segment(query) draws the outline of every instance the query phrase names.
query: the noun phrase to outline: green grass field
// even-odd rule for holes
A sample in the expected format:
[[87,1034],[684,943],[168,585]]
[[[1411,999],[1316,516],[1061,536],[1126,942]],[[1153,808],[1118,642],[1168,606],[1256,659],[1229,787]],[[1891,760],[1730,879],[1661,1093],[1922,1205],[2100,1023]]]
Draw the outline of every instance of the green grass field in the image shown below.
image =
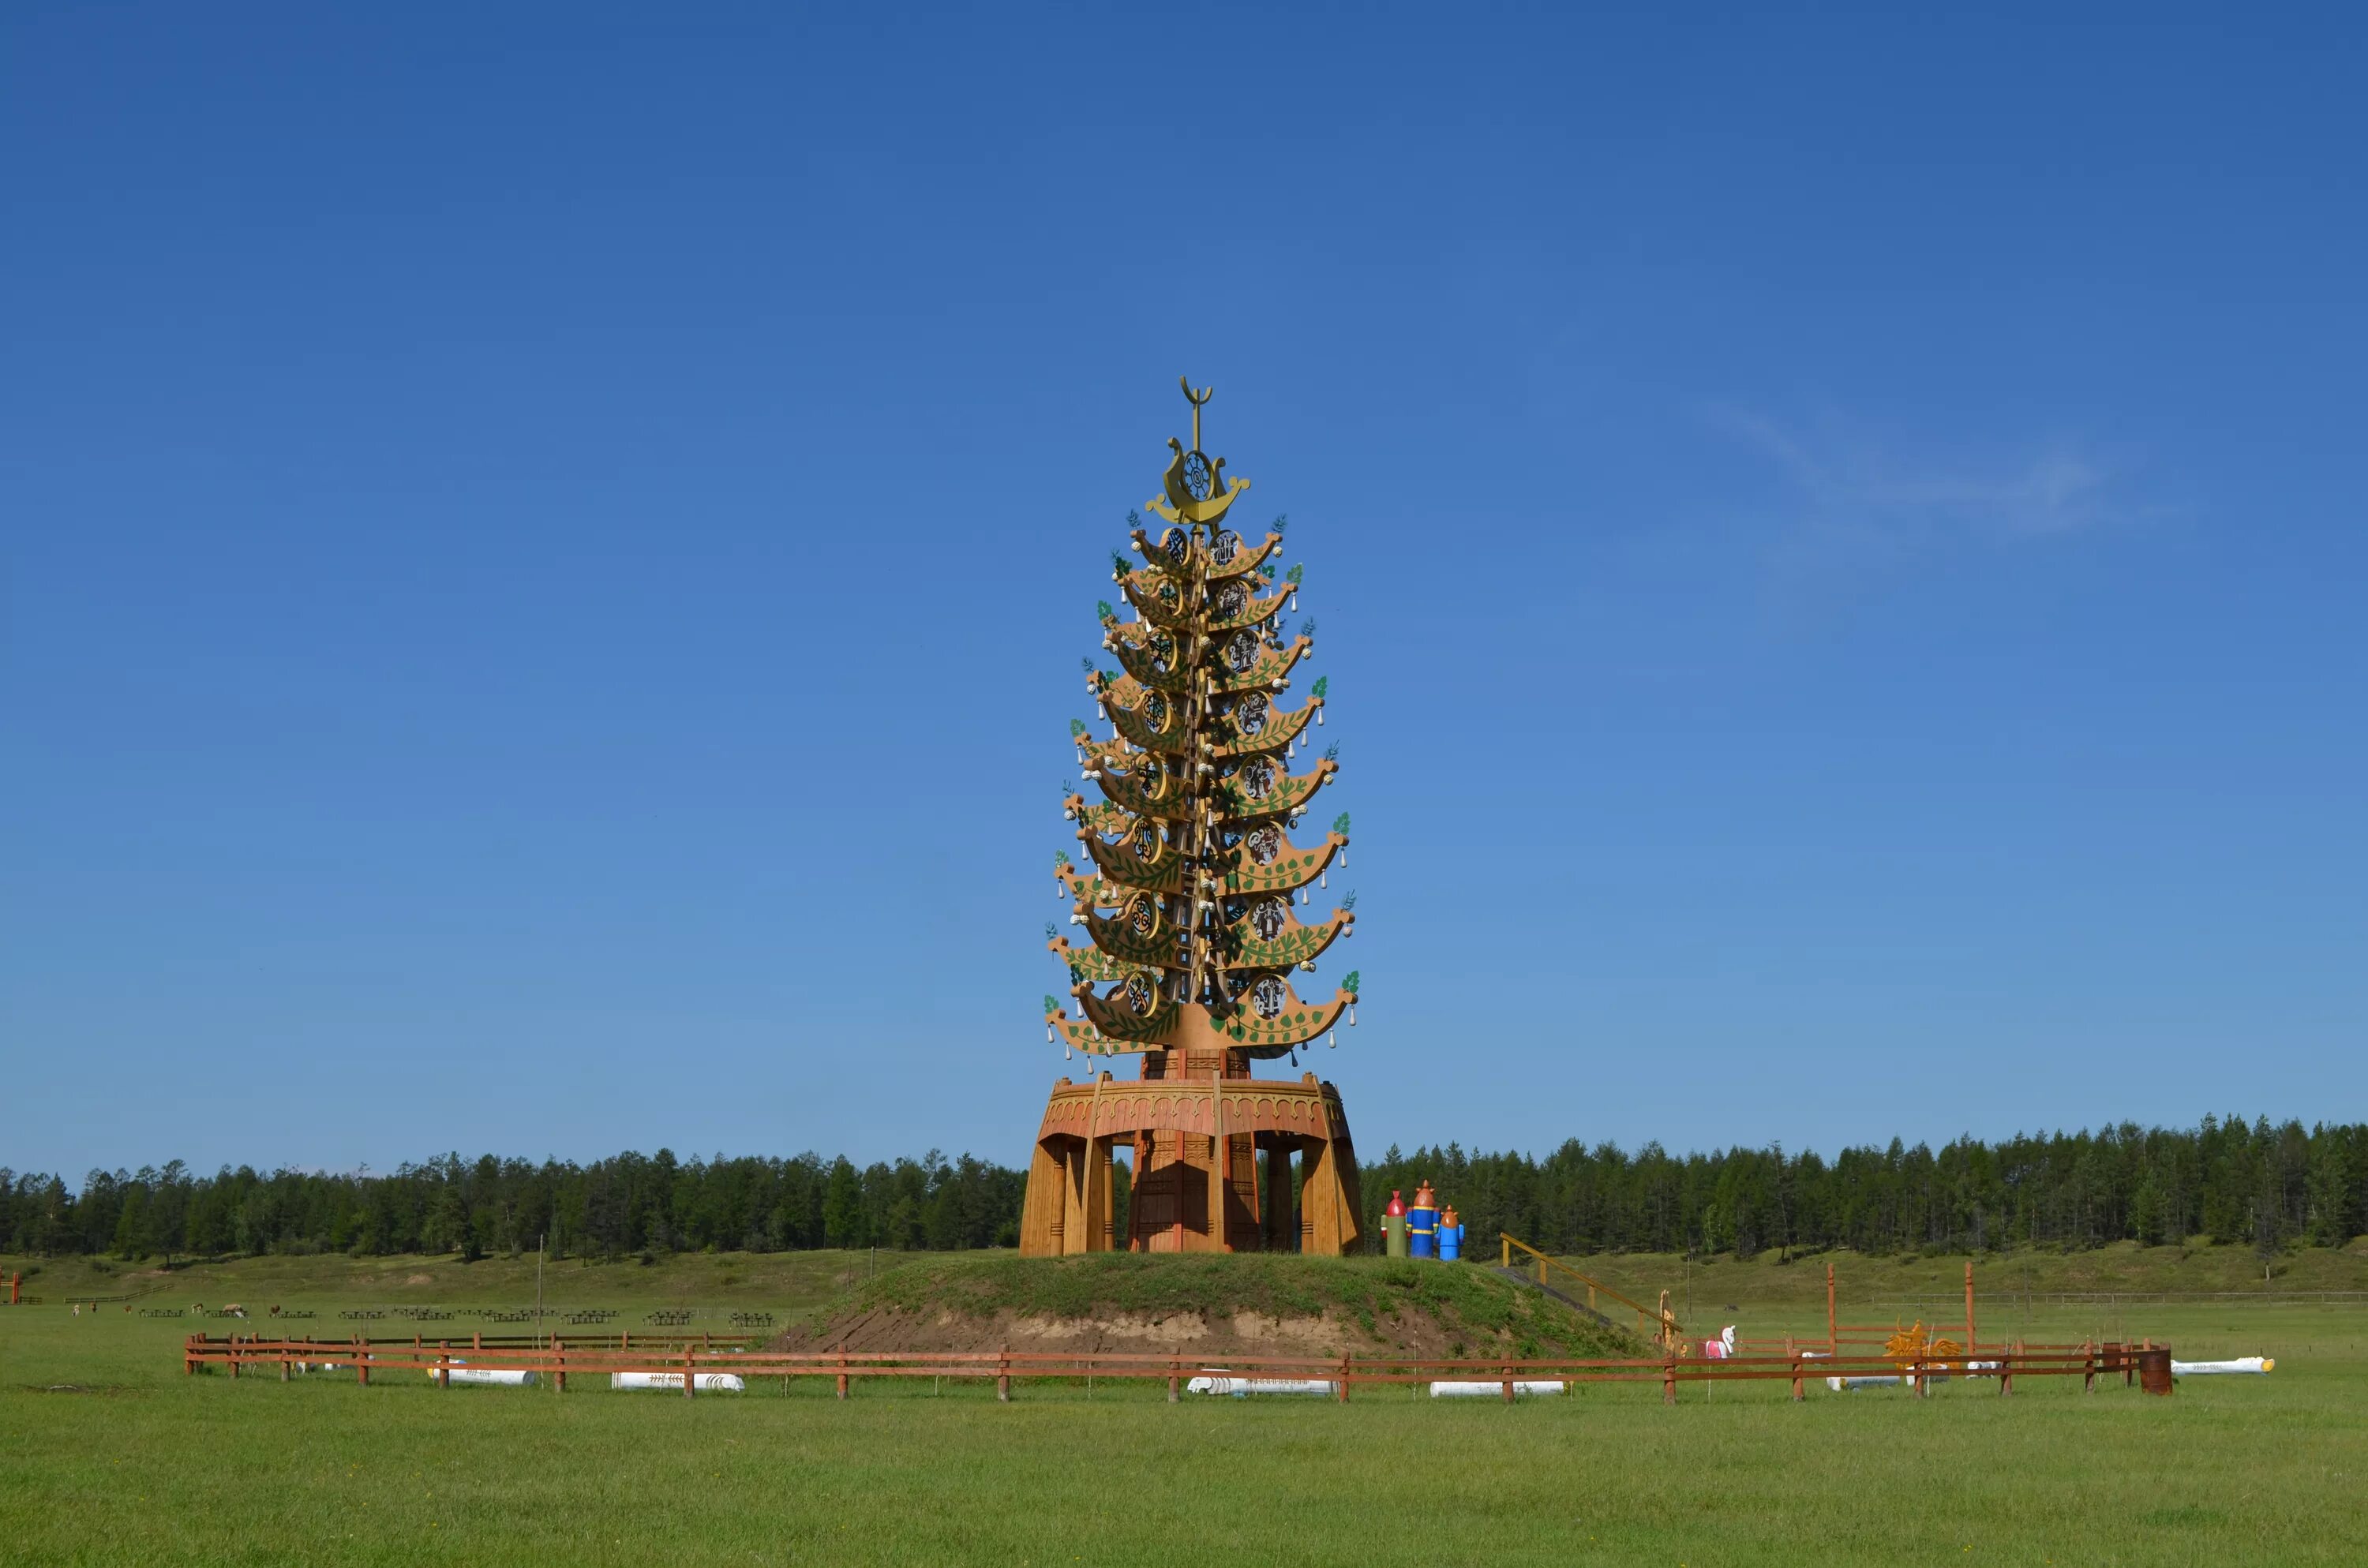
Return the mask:
[[[2005,1401],[1987,1383],[1952,1382],[1921,1403],[1884,1390],[1788,1402],[1781,1383],[1694,1389],[1672,1410],[1649,1388],[1604,1387],[1511,1407],[1360,1392],[1354,1403],[1224,1400],[1168,1406],[1156,1388],[1023,1383],[1008,1407],[981,1384],[864,1386],[842,1404],[819,1381],[696,1400],[576,1390],[434,1389],[426,1379],[184,1379],[176,1347],[191,1324],[109,1308],[77,1319],[60,1302],[83,1279],[120,1290],[131,1272],[52,1261],[28,1284],[53,1304],[0,1311],[0,1561],[11,1562],[1174,1563],[1221,1556],[1255,1563],[1417,1564],[1516,1560],[1586,1563],[2355,1563],[2368,1553],[2368,1305],[2250,1301],[2008,1306],[2007,1262],[1983,1331],[2076,1338],[2121,1320],[2191,1356],[2271,1351],[2280,1365],[2270,1379],[2189,1379],[2166,1401],[2109,1382],[2088,1397],[2074,1380],[2027,1380]],[[181,1274],[145,1304],[244,1298],[313,1307],[332,1335],[341,1303],[532,1301],[532,1263],[258,1258]],[[569,1303],[818,1312],[862,1284],[868,1257],[807,1255],[564,1267]],[[1693,1273],[1694,1325],[1737,1320],[1748,1335],[1822,1324],[1822,1259],[1803,1266],[1728,1265]],[[1846,1319],[1889,1322],[1873,1295],[1951,1297],[1961,1264],[1842,1258]],[[2218,1261],[2162,1256],[2036,1260],[2027,1275],[2035,1297],[2066,1286],[2064,1267],[2119,1268],[2120,1289],[2218,1288]],[[1657,1290],[1654,1259],[1593,1259],[1580,1266]]]

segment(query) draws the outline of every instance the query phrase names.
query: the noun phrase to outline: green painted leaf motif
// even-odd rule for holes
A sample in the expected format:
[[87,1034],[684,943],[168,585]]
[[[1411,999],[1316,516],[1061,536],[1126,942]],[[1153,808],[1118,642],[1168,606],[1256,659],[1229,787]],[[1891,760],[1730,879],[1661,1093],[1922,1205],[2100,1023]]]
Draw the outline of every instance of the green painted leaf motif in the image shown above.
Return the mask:
[[1360,996],[1360,971],[1351,971],[1341,983],[1341,989],[1352,997]]
[[1049,1016],[1062,1011],[1061,1005],[1056,998],[1048,994],[1043,997],[1044,1012]]

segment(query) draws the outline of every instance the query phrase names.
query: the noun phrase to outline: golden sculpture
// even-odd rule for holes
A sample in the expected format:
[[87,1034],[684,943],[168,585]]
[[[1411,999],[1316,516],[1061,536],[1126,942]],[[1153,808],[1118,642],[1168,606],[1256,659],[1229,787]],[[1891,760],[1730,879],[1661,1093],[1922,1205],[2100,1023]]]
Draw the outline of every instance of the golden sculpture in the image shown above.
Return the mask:
[[[1294,710],[1275,705],[1313,648],[1312,621],[1286,643],[1281,618],[1294,604],[1301,573],[1273,570],[1285,520],[1254,548],[1224,526],[1229,508],[1250,488],[1201,449],[1201,412],[1212,393],[1183,381],[1194,416],[1191,448],[1173,438],[1160,494],[1145,506],[1169,525],[1155,539],[1138,525],[1131,537],[1143,566],[1113,554],[1113,574],[1134,619],[1100,605],[1104,646],[1121,668],[1087,672],[1087,686],[1109,735],[1072,723],[1078,765],[1102,800],[1064,800],[1087,858],[1056,858],[1056,876],[1089,945],[1053,933],[1049,947],[1068,967],[1076,1014],[1046,996],[1047,1037],[1091,1057],[1139,1055],[1139,1077],[1057,1083],[1036,1138],[1022,1221],[1021,1253],[1036,1256],[1110,1249],[1350,1252],[1359,1239],[1357,1169],[1338,1093],[1310,1072],[1295,1081],[1252,1079],[1251,1062],[1290,1055],[1355,1021],[1356,973],[1328,1001],[1303,1002],[1288,982],[1354,929],[1353,893],[1326,919],[1304,924],[1293,911],[1346,856],[1347,816],[1320,843],[1295,846],[1286,835],[1338,770],[1329,752],[1304,775],[1291,776],[1288,762],[1323,715],[1325,680]],[[1127,1233],[1116,1234],[1112,1155],[1122,1142],[1133,1152]]]

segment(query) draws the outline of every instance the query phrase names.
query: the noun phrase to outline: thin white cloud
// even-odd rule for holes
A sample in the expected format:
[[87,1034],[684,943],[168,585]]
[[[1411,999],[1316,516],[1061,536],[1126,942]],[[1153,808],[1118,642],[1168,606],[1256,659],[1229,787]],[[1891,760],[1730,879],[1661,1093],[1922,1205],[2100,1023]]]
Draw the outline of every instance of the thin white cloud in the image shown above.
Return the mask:
[[2077,443],[2060,442],[1988,462],[1913,457],[1832,419],[1803,430],[1754,412],[1729,408],[1713,411],[1713,422],[1775,463],[1789,481],[1793,494],[1782,509],[1820,534],[1906,547],[1945,534],[2026,537],[2058,535],[2131,517],[2135,510],[2117,491],[2118,473],[2102,457]]

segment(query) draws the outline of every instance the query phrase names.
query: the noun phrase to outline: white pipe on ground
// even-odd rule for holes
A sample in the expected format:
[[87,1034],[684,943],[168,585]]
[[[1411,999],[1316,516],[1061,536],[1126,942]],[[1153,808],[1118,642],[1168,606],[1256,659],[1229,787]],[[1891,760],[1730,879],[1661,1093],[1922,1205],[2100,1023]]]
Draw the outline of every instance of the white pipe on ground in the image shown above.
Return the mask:
[[1896,1386],[1906,1381],[1899,1375],[1877,1375],[1875,1376],[1829,1377],[1825,1380],[1829,1389],[1838,1392],[1870,1386]]
[[[679,1372],[617,1372],[610,1375],[609,1385],[612,1390],[667,1390],[680,1392],[684,1386],[684,1374]],[[745,1392],[745,1381],[738,1374],[703,1373],[696,1374],[695,1392]]]
[[1338,1392],[1334,1381],[1324,1380],[1257,1379],[1215,1375],[1194,1377],[1186,1384],[1188,1391],[1195,1393],[1242,1397],[1252,1394],[1328,1396]]
[[[533,1370],[484,1369],[472,1368],[455,1361],[449,1372],[449,1382],[498,1386],[538,1386],[538,1376]],[[437,1375],[431,1369],[427,1375],[432,1379]]]
[[[1492,1381],[1442,1381],[1430,1382],[1429,1388],[1431,1397],[1502,1397],[1505,1383],[1500,1380]],[[1566,1392],[1566,1384],[1558,1381],[1514,1381],[1513,1387],[1516,1396],[1560,1395]]]
[[2170,1363],[2174,1376],[2237,1374],[2266,1375],[2274,1369],[2274,1358],[2257,1356],[2224,1360],[2182,1362],[2175,1359]]

